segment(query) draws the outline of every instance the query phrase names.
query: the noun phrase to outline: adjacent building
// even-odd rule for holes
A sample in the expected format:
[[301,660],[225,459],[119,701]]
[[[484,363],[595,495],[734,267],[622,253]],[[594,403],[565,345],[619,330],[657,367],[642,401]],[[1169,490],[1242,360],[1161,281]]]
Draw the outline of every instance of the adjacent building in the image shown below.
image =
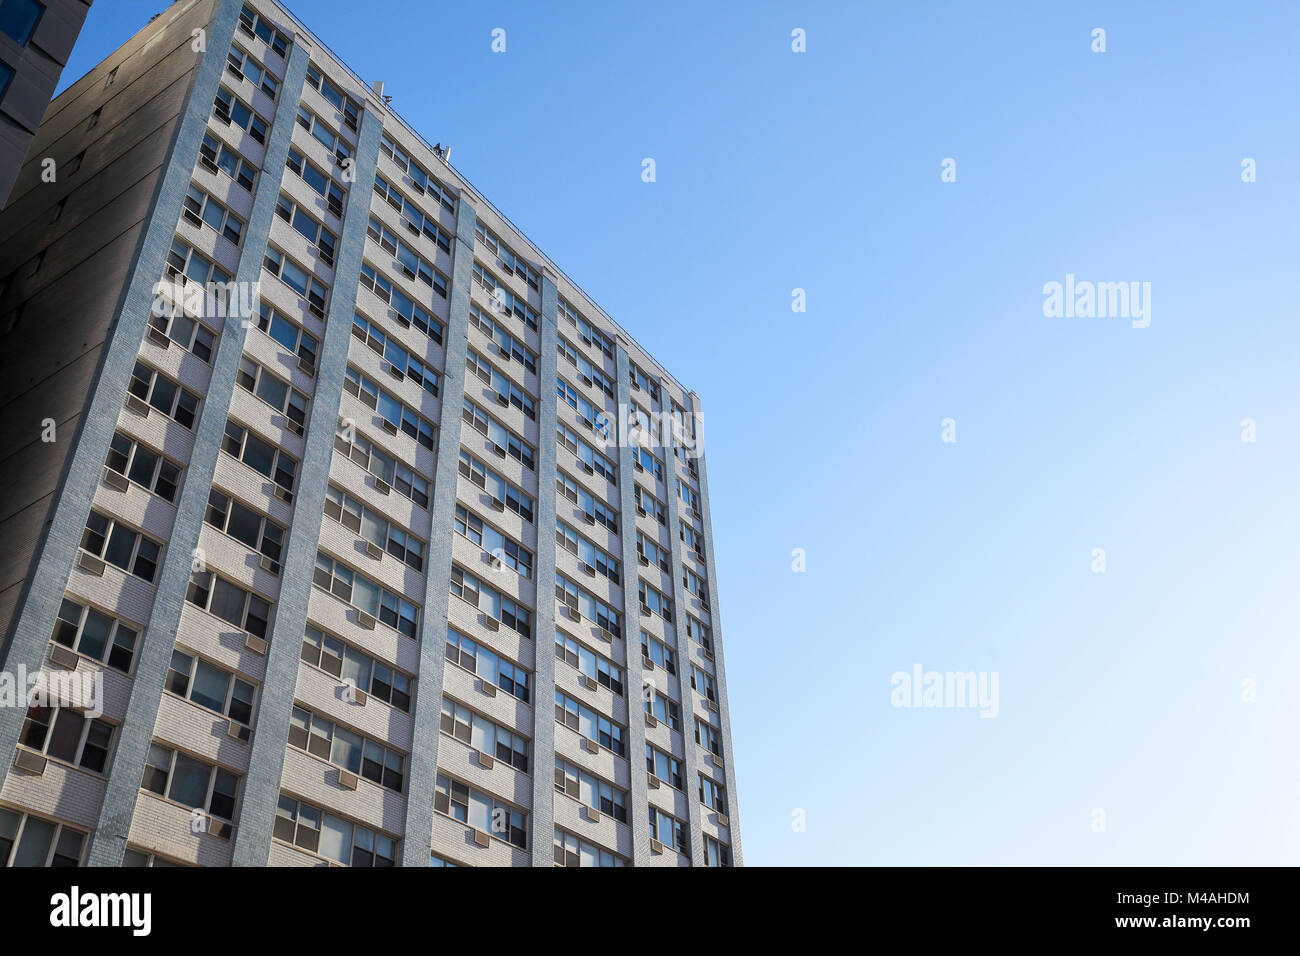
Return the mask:
[[19,171],[81,29],[90,6],[90,0],[0,0],[0,209],[4,208]]
[[[0,223],[0,541],[1,677],[42,691],[33,706],[0,706],[0,865],[509,865],[740,865],[741,851],[699,403],[386,104],[286,10],[267,0],[180,0],[50,104]],[[56,161],[54,182],[41,179],[43,158]]]

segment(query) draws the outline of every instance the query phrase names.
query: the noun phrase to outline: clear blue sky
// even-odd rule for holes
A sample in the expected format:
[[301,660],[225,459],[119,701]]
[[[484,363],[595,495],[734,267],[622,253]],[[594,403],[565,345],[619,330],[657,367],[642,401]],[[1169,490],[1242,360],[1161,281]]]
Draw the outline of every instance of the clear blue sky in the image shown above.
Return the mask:
[[[384,79],[396,109],[429,140],[452,144],[454,164],[702,399],[746,863],[1239,864],[1300,862],[1297,498],[1297,300],[1300,18],[1293,4],[438,3],[299,2],[293,9],[366,80]],[[936,671],[997,671],[1001,713],[890,707],[890,675],[918,664]],[[1066,277],[1152,283],[1150,328],[1121,319],[1044,318],[1042,285]],[[96,0],[64,79],[75,78],[133,34],[163,4]],[[490,52],[494,27],[507,30],[507,53]],[[656,159],[658,182],[641,182],[642,158]],[[790,51],[793,28],[807,30],[807,53]],[[1092,28],[1106,29],[1106,53],[1090,51]],[[957,443],[941,442],[942,419],[956,419]],[[939,181],[945,157],[957,160],[957,182]],[[1258,182],[1241,182],[1244,157],[1256,159]],[[791,312],[793,288],[806,289],[807,312]],[[807,572],[792,572],[792,549],[806,549]],[[1093,548],[1105,548],[1106,573],[1091,572]],[[1257,442],[1241,441],[1244,418],[1256,421]],[[792,831],[793,810],[807,811],[806,832]],[[1257,701],[1241,700],[1246,678],[1256,680]]]

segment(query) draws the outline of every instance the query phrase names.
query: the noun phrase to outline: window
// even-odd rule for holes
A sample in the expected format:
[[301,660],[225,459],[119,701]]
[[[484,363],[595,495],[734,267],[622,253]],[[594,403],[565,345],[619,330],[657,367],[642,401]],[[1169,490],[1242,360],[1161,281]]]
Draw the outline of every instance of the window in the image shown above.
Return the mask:
[[679,519],[679,537],[688,547],[692,549],[701,562],[705,560],[705,554],[702,534],[694,526],[683,520]]
[[725,814],[727,805],[725,787],[703,774],[698,774],[699,786],[699,797],[702,804],[711,809]]
[[210,572],[193,572],[186,593],[187,602],[257,637],[265,639],[267,633],[271,604],[268,600],[249,592]]
[[257,169],[231,148],[210,133],[204,134],[200,148],[200,164],[213,173],[222,171],[246,190],[252,191]]
[[683,584],[687,592],[695,596],[707,604],[707,579],[688,568],[683,568]]
[[659,721],[667,724],[671,729],[680,731],[681,727],[680,709],[678,704],[663,694],[656,691],[644,700],[644,708],[647,714],[651,714]]
[[288,39],[271,25],[261,15],[246,4],[242,7],[239,17],[239,28],[249,36],[255,36],[263,41],[278,55],[282,57],[286,55],[289,43]]
[[82,550],[152,584],[157,576],[162,544],[123,524],[117,519],[92,510],[89,515],[80,544]]
[[495,502],[499,502],[528,522],[533,522],[534,502],[532,498],[512,484],[508,482],[484,463],[465,450],[461,448],[458,466],[459,473],[489,493]]
[[520,666],[504,658],[448,626],[446,637],[446,662],[463,668],[496,686],[525,703],[529,701],[530,673]]
[[561,402],[574,409],[585,427],[608,443],[610,437],[609,416],[594,406],[570,384],[561,377],[557,377],[557,394]]
[[711,653],[713,649],[710,629],[701,623],[689,614],[686,615],[687,627],[687,633],[690,638],[698,643],[707,651]]
[[423,570],[424,543],[409,532],[391,523],[382,516],[336,486],[329,485],[324,510],[325,515],[340,523],[417,571]]
[[352,460],[402,495],[410,499],[422,507],[428,508],[428,482],[409,468],[381,450],[358,432],[350,443],[343,435],[336,436],[335,446]]
[[535,291],[540,289],[540,278],[537,272],[526,262],[515,254],[492,230],[488,229],[482,221],[477,220],[475,230],[475,249],[483,248],[495,254],[495,265],[506,274],[524,279],[528,286]]
[[384,389],[354,366],[349,364],[345,372],[344,388],[371,408],[377,410],[389,427],[388,431],[394,435],[401,432],[416,440],[418,444],[430,450],[434,449],[434,426],[391,393]]
[[644,491],[638,483],[634,488],[634,496],[637,506],[637,515],[653,517],[660,525],[667,526],[667,516],[665,506],[649,492]]
[[206,225],[219,234],[238,246],[241,239],[244,226],[243,222],[215,199],[197,186],[191,184],[184,201],[183,217],[199,229]]
[[400,841],[381,832],[368,829],[281,793],[277,805],[273,833],[275,839],[346,866],[357,867],[394,867],[398,865]]
[[619,756],[625,756],[625,729],[610,719],[594,711],[557,689],[555,693],[555,707],[556,721],[578,732],[588,740],[595,742]]
[[275,574],[279,573],[282,548],[285,532],[283,528],[259,512],[247,506],[236,498],[213,487],[210,492],[204,519],[206,523],[246,545],[266,557],[272,565],[266,569]]
[[389,317],[404,327],[415,327],[438,343],[442,343],[442,328],[441,324],[379,271],[368,263],[362,262],[360,284],[371,291],[379,298],[392,307]]
[[594,572],[607,578],[617,584],[621,584],[621,576],[619,570],[619,562],[605,551],[595,545],[575,530],[563,522],[557,520],[556,529],[556,545],[575,555],[585,567],[588,574]]
[[577,799],[582,803],[621,822],[627,823],[628,796],[626,792],[601,779],[594,776],[575,764],[556,758],[554,770],[554,787],[556,791]]
[[282,193],[277,200],[276,215],[289,224],[317,249],[321,259],[327,266],[334,267],[338,239],[332,232],[314,219],[287,195]]
[[702,694],[711,702],[717,702],[717,693],[714,677],[692,663],[691,668],[691,687]]
[[447,279],[435,267],[420,256],[418,252],[402,241],[376,218],[372,216],[369,221],[367,235],[385,251],[394,257],[395,264],[408,280],[417,280],[429,286],[443,298],[447,297]]
[[278,80],[261,64],[253,56],[234,45],[227,55],[227,69],[232,75],[241,80],[247,80],[273,100],[278,91]]
[[455,530],[526,579],[531,577],[533,558],[532,553],[516,542],[485,522],[462,505],[457,505],[455,515]]
[[644,563],[657,566],[666,573],[671,573],[671,567],[668,549],[651,540],[638,530],[637,534],[636,547],[639,556],[645,559]]
[[297,124],[306,130],[332,153],[340,164],[352,155],[352,147],[343,139],[325,122],[305,107],[299,106],[297,113]]
[[141,362],[136,362],[127,391],[187,429],[192,429],[197,415],[199,397]]
[[305,268],[290,260],[281,252],[273,247],[268,246],[264,258],[263,267],[273,275],[279,278],[290,288],[306,301],[310,312],[320,318],[324,319],[327,291],[326,287]]
[[664,481],[664,468],[662,462],[647,449],[639,446],[633,446],[634,469],[653,474],[657,480]]
[[612,483],[617,484],[616,468],[613,462],[602,454],[597,452],[571,429],[561,422],[557,422],[557,443],[576,456],[579,467],[589,474],[599,475]]
[[410,200],[403,195],[381,175],[377,175],[374,187],[375,193],[392,207],[399,212],[408,231],[414,234],[422,234],[431,240],[444,252],[450,252],[452,237],[441,229],[434,220],[427,216]]
[[558,600],[572,609],[579,611],[581,615],[616,636],[621,636],[621,615],[608,605],[558,572],[556,578],[555,592]]
[[235,126],[245,131],[258,143],[265,144],[268,126],[268,122],[225,87],[221,86],[214,101],[213,115],[227,124]]
[[454,700],[444,695],[439,729],[483,753],[524,772],[528,772],[528,740],[501,726]]
[[472,280],[485,294],[490,308],[494,313],[502,315],[512,315],[522,321],[528,329],[537,330],[537,313],[524,301],[518,298],[502,286],[498,280],[476,260],[473,265]]
[[673,616],[673,610],[672,601],[644,581],[639,581],[639,597],[642,607],[642,614],[649,612],[660,616],[671,623]]
[[564,661],[587,677],[608,688],[615,694],[621,696],[624,692],[624,671],[606,658],[590,650],[575,639],[557,630],[555,636],[555,650],[557,659]]
[[301,660],[357,687],[371,696],[403,712],[409,713],[411,705],[411,677],[347,644],[338,638],[319,629],[309,623],[306,629],[301,651]]
[[510,404],[520,409],[529,420],[536,420],[536,411],[535,404],[531,396],[523,391],[519,386],[492,366],[493,365],[471,348],[467,352],[467,369],[470,374],[477,378],[496,392],[500,404]]
[[[166,335],[168,339],[193,354],[206,364],[211,364],[217,334],[194,317],[187,314],[182,303],[175,302],[168,306],[161,300],[157,300],[149,318],[149,322],[151,326]],[[170,309],[166,312],[158,313],[164,308]]]
[[108,615],[66,596],[62,602],[51,638],[56,643],[73,650],[91,660],[102,663],[123,673],[130,673],[139,637],[139,630]]
[[656,840],[666,846],[678,851],[684,855],[689,856],[689,845],[686,824],[652,805],[648,808],[651,839]]
[[496,344],[499,356],[506,361],[514,360],[520,362],[528,373],[536,374],[536,355],[516,338],[511,335],[476,304],[471,303],[469,322],[471,326],[476,326]]
[[461,865],[432,853],[431,852],[429,866],[439,868],[459,868]]
[[106,461],[106,466],[168,502],[173,502],[179,486],[181,467],[167,459],[157,452],[119,431],[114,434]]
[[629,378],[633,390],[646,390],[655,402],[659,401],[660,395],[658,383],[650,377],[634,363],[629,363]]
[[76,765],[96,773],[105,773],[114,726],[105,720],[88,718],[77,710],[67,707],[30,706],[18,740],[23,746],[57,760]]
[[142,867],[181,867],[185,864],[176,863],[145,850],[128,846],[124,853],[122,867]]
[[556,866],[577,867],[622,867],[627,865],[624,859],[605,849],[586,842],[575,836],[557,828],[555,831],[554,860]]
[[495,797],[477,790],[440,772],[437,776],[435,798],[435,811],[482,831],[489,833],[521,849],[527,849],[526,813]]
[[305,159],[301,153],[291,147],[288,152],[286,166],[326,200],[329,211],[337,217],[343,217],[344,190],[330,175]]
[[247,355],[243,355],[240,359],[236,381],[239,386],[251,393],[301,427],[305,425],[309,397],[273,375]]
[[30,40],[45,10],[45,6],[35,0],[0,0],[0,32],[7,36],[21,47],[26,46]]
[[318,551],[313,578],[313,583],[408,637],[415,637],[419,608],[404,598],[391,592],[324,553]]
[[695,720],[695,741],[717,757],[722,755],[721,739],[718,730],[698,717]]
[[[437,373],[412,356],[399,344],[389,337],[377,326],[359,313],[354,313],[352,335],[382,356],[387,365],[387,371],[396,378],[404,376],[415,382],[432,395],[438,396],[438,378]],[[426,329],[426,334],[431,332],[435,342],[442,343],[441,327],[436,324]]]
[[579,506],[588,520],[587,524],[601,524],[613,532],[618,533],[618,524],[617,515],[601,500],[597,499],[589,492],[561,470],[557,470],[557,493]]
[[298,461],[271,443],[255,435],[251,431],[228,419],[221,449],[273,481],[287,492],[292,492],[295,483]]
[[174,648],[166,683],[167,690],[200,706],[227,717],[246,727],[251,725],[255,692],[254,685],[201,658]]
[[218,283],[230,283],[231,277],[209,260],[179,239],[175,239],[168,254],[164,272],[167,278],[174,280],[183,275],[194,282],[206,287],[209,282]]
[[405,756],[349,729],[334,723],[300,706],[293,706],[288,741],[291,746],[312,754],[395,792],[402,793],[405,777]]
[[5,808],[0,807],[0,867],[76,867],[80,865],[86,834],[67,825]]
[[407,174],[405,182],[421,195],[426,195],[448,212],[455,214],[455,200],[443,185],[410,157],[407,152],[386,134],[382,134],[380,150]]
[[584,346],[594,346],[610,359],[615,357],[613,342],[610,338],[590,324],[563,296],[559,296],[557,303],[557,317],[565,319],[579,331]]
[[704,840],[704,865],[712,867],[727,867],[731,866],[729,846],[705,835]]
[[487,585],[459,567],[452,566],[450,593],[461,598],[525,637],[531,637],[531,612]]
[[319,90],[323,97],[343,115],[345,125],[355,131],[358,127],[358,109],[357,104],[340,90],[313,65],[309,63],[306,74],[306,80],[309,85]]
[[668,646],[643,630],[641,634],[642,654],[655,664],[663,668],[671,675],[676,675],[676,656],[674,651]]
[[579,376],[586,385],[599,388],[610,398],[615,398],[615,387],[613,381],[605,374],[603,370],[593,365],[584,354],[577,351],[564,337],[560,335],[557,345],[558,355],[563,358],[577,369]]
[[647,743],[645,746],[647,771],[664,783],[678,790],[683,790],[682,766],[680,761],[672,756]]
[[700,502],[698,493],[679,478],[676,481],[679,498],[685,502],[697,515],[700,511]]
[[462,419],[493,442],[496,453],[500,456],[508,454],[529,469],[535,469],[535,449],[512,431],[466,397],[463,408]]
[[150,746],[141,788],[191,808],[205,810],[220,819],[229,821],[234,819],[241,777],[234,773],[169,748],[155,741]]
[[295,355],[310,367],[309,372],[314,373],[319,349],[319,343],[316,338],[266,303],[262,303],[259,309],[258,328],[290,353]]

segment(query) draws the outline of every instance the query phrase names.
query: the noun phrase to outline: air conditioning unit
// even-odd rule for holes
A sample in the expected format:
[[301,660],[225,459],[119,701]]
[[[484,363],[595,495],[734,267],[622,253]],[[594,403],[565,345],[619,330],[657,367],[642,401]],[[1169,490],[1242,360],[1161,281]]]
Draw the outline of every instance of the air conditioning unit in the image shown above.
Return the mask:
[[710,605],[707,599],[703,597],[699,597],[699,602],[700,606],[703,611],[708,612],[711,610]]
[[487,832],[475,829],[474,832],[474,840],[476,845],[483,848],[490,847],[491,843],[490,835]]
[[497,631],[500,629],[500,622],[494,617],[488,615],[484,615],[484,624],[488,630]]
[[105,466],[102,481],[107,486],[121,492],[126,492],[129,488],[129,481],[125,476]]
[[399,431],[398,426],[385,418],[380,420],[382,429],[391,435],[397,435]]
[[481,679],[480,682],[480,691],[485,695],[491,697],[497,696],[498,689],[497,689],[496,685]]
[[502,446],[492,443],[492,447],[493,453],[499,457],[505,457],[507,451]]
[[643,655],[643,667],[647,670],[653,671],[655,669],[655,665],[653,661],[648,657]]
[[37,775],[43,774],[47,764],[46,758],[41,754],[26,749],[22,747],[17,747],[13,765],[18,769]]
[[265,655],[268,648],[268,644],[266,640],[251,634],[246,636],[245,647],[249,650],[260,655]]
[[370,630],[374,630],[376,622],[374,617],[367,613],[362,611],[357,611],[357,622],[363,629]]
[[57,667],[66,670],[74,670],[79,666],[80,656],[70,649],[58,644],[51,644],[49,649],[48,656],[49,661]]
[[658,720],[654,715],[647,712],[645,716],[645,720],[647,728],[656,728],[658,725]]
[[481,751],[475,751],[477,765],[486,769],[492,769],[494,765],[494,761],[493,757]]
[[599,689],[598,681],[585,674],[581,676],[581,683],[586,689],[594,691]]
[[650,845],[651,851],[653,855],[662,855],[664,851],[664,847],[662,843],[655,839],[650,839]]
[[501,557],[494,554],[485,552],[489,566],[494,570],[499,570],[504,567],[504,563]]
[[721,826],[729,826],[729,817],[724,813],[720,811],[715,811],[715,821]]
[[491,505],[494,510],[501,511],[505,511],[505,504],[503,500],[493,497],[491,499]]
[[367,556],[378,561],[383,558],[384,550],[374,543],[367,541],[366,544],[366,552]]
[[647,557],[641,554],[638,558],[640,566],[650,566],[651,563]]
[[594,513],[584,512],[584,521],[589,525],[596,525],[596,519]]
[[106,568],[105,562],[98,558],[83,552],[78,556],[78,566],[89,573],[98,576],[102,576]]
[[359,781],[357,774],[347,770],[339,768],[338,772],[337,781],[339,786],[344,789],[356,791]]
[[147,331],[147,338],[156,345],[165,349],[169,349],[171,344],[171,339],[161,330],[155,327],[150,326]]
[[507,407],[510,405],[508,396],[498,393],[495,396],[496,403],[503,407]]
[[586,575],[592,577],[596,576],[596,570],[594,566],[583,563],[583,570]]
[[655,774],[650,774],[648,777],[648,787],[651,789],[658,789],[662,785],[660,780]]
[[512,357],[510,350],[504,347],[498,345],[497,348],[499,354],[505,361],[510,361]]
[[387,482],[375,476],[374,483],[374,488],[376,492],[382,495],[388,495],[391,489]]
[[590,806],[584,805],[582,809],[585,817],[590,822],[599,823],[601,819],[601,813]]
[[596,636],[608,643],[612,643],[614,639],[614,634],[606,628],[598,628],[596,631]]
[[226,733],[227,737],[243,742],[247,742],[251,736],[251,728],[230,718],[227,722]]
[[342,685],[345,689],[345,699],[351,704],[364,707],[368,701],[368,694],[351,682],[346,682]]
[[640,606],[640,611],[643,616],[650,616],[652,612],[651,608],[646,604],[642,603]]
[[584,746],[587,752],[594,754],[598,754],[600,749],[598,743],[592,740],[584,738]]
[[279,574],[279,563],[267,556],[261,556],[259,563],[260,568],[272,574]]
[[150,406],[136,395],[129,394],[126,400],[125,407],[130,411],[142,417],[148,418],[150,411]]
[[724,770],[725,766],[723,759],[719,756],[710,752],[707,755],[711,764],[715,767]]
[[709,710],[715,713],[719,713],[719,707],[716,701],[710,699],[706,701]]
[[571,620],[576,621],[581,621],[581,616],[577,610],[565,604],[563,610],[564,615]]

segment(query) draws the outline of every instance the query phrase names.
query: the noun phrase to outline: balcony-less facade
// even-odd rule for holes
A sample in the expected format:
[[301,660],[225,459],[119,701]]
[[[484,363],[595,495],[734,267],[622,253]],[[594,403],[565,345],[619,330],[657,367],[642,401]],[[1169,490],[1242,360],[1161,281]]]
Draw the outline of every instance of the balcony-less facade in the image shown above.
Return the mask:
[[39,187],[39,164],[30,158],[0,228],[0,319],[8,336],[0,425],[15,452],[0,465],[0,532],[11,545],[0,559],[5,672],[91,678],[101,697],[0,710],[0,865],[550,866],[555,865],[739,865],[741,854],[699,404],[297,20],[272,2],[181,0],[52,103],[32,149],[75,171]]

